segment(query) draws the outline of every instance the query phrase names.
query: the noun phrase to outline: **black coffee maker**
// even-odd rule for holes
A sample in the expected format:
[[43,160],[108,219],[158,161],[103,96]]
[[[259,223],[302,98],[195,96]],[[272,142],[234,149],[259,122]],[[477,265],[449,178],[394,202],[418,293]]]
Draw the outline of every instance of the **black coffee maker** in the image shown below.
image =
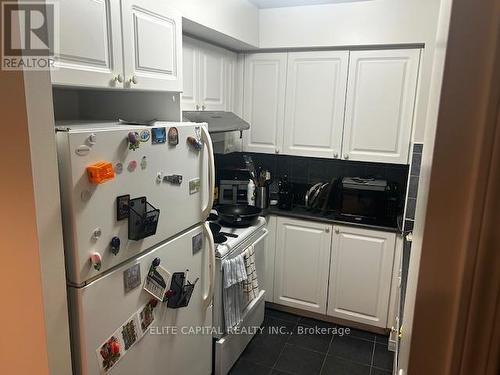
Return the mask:
[[292,188],[291,184],[288,180],[287,175],[284,175],[280,180],[278,185],[279,189],[278,194],[278,208],[286,210],[291,210],[293,201]]

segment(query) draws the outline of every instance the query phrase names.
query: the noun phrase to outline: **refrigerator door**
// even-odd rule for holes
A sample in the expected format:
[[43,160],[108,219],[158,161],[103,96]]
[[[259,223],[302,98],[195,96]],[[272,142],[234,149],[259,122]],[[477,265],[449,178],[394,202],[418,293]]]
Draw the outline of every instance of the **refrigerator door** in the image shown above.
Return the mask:
[[[57,139],[63,213],[64,233],[68,281],[75,285],[81,285],[125,261],[193,226],[204,221],[213,201],[214,172],[212,147],[210,137],[203,125],[190,123],[155,123],[153,127],[120,125],[113,123],[104,124],[66,125],[63,131],[57,131]],[[129,223],[139,226],[141,217],[129,209],[121,210],[122,204],[126,207],[127,197],[131,199],[144,198],[134,207],[148,208],[152,225],[143,226],[149,230],[156,225],[155,235],[145,230],[130,231]],[[189,137],[201,140],[201,149],[197,149],[188,142]],[[94,179],[89,178],[89,167],[97,171]],[[136,142],[131,142],[130,137],[136,138]],[[117,199],[125,196],[124,200]]]
[[[72,346],[75,374],[92,375],[112,373],[123,375],[152,374],[172,374],[207,375],[211,373],[212,345],[212,306],[206,303],[206,299],[211,300],[210,292],[212,283],[211,264],[213,260],[213,248],[210,244],[210,238],[202,224],[176,238],[130,261],[86,286],[81,288],[69,288],[70,314],[72,329]],[[171,274],[189,269],[187,278],[192,282],[199,278],[187,307],[175,309],[167,307],[167,302],[159,302],[153,310],[154,320],[141,338],[141,324],[147,324],[147,319],[139,314],[153,297],[143,288],[149,269],[155,258],[160,259],[160,265]],[[102,347],[111,340],[116,340],[117,346],[118,360],[105,362],[101,353]],[[135,265],[139,265],[140,271],[139,281],[135,283],[137,273],[131,271]],[[127,293],[126,288],[131,285],[138,285]],[[200,332],[203,326],[204,332]]]

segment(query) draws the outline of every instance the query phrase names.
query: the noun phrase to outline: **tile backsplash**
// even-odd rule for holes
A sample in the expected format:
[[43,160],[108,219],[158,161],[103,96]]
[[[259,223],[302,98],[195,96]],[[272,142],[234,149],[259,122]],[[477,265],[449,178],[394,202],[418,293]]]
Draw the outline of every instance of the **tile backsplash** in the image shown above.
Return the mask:
[[395,182],[400,186],[400,191],[405,192],[408,178],[409,166],[405,165],[349,161],[343,160],[295,156],[274,154],[250,153],[237,152],[223,155],[216,155],[216,167],[219,176],[221,170],[231,168],[244,168],[243,155],[251,155],[256,168],[260,167],[269,170],[271,173],[273,181],[271,188],[271,192],[277,191],[277,183],[282,176],[287,175],[292,183],[307,185],[311,185],[320,182],[330,182],[332,179],[344,176],[371,177],[386,179],[390,181]]

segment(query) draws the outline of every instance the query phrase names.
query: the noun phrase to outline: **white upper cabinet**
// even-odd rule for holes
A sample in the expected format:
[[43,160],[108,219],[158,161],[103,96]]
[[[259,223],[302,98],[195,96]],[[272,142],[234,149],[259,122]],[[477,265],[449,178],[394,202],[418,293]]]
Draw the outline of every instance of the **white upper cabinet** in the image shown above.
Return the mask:
[[234,67],[236,59],[236,54],[227,50],[199,41],[187,37],[183,37],[183,58],[184,90],[182,94],[182,110],[189,110],[225,111],[232,110],[232,101],[233,97],[232,92],[234,88]]
[[183,90],[181,98],[182,102],[182,110],[200,110],[199,99],[199,85],[200,83],[198,78],[199,74],[199,53],[198,42],[190,38],[184,37],[183,40]]
[[150,0],[124,0],[120,1],[102,0],[60,0],[60,52],[56,59],[55,69],[51,72],[52,82],[56,85],[104,88],[122,88],[148,90],[175,91],[182,91],[182,34],[181,15],[161,2]]
[[285,112],[284,152],[293,155],[312,156],[330,158],[339,158],[341,151],[343,123],[348,67],[349,51],[316,51],[314,52],[297,52],[288,54],[288,65]]
[[182,91],[182,18],[180,13],[169,8],[164,1],[148,0],[122,0],[122,13],[124,56],[125,87],[151,90]]
[[279,304],[322,314],[326,313],[328,286],[328,279],[331,239],[331,225],[308,221],[292,219],[283,217],[277,217],[277,231],[275,265],[274,302]]
[[251,126],[248,131],[243,132],[244,150],[252,152],[279,153],[283,143],[283,134],[285,106],[286,71],[287,53],[264,53],[262,54],[253,54],[245,56],[244,78],[243,111],[245,120],[249,122]]
[[60,14],[59,18],[60,24],[60,53],[55,57],[56,63],[51,73],[52,83],[60,85],[82,86],[89,87],[123,87],[122,38],[121,29],[120,6],[119,1],[104,0],[100,1],[92,0],[62,0],[58,2]]
[[200,62],[200,98],[202,110],[217,110],[222,111],[226,110],[227,101],[226,84],[225,58],[224,53],[216,47],[203,45],[202,43],[199,54]]
[[351,227],[335,226],[333,238],[327,314],[335,317],[379,327],[386,328],[387,324],[395,246],[395,234]]
[[407,164],[408,160],[419,65],[420,50],[414,49],[406,50],[386,50],[354,51],[350,53],[349,77],[347,96],[343,144],[343,155],[344,159],[368,161]]

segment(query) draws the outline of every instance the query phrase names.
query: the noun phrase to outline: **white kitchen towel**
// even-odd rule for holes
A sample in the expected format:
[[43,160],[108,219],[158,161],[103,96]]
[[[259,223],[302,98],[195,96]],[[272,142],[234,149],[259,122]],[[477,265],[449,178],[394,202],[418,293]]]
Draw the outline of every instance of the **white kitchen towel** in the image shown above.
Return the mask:
[[244,251],[243,255],[247,278],[243,283],[243,292],[245,300],[245,306],[255,298],[259,295],[259,289],[257,273],[255,265],[255,250],[253,244]]
[[222,261],[223,281],[223,298],[224,316],[226,332],[240,323],[242,319],[241,315],[243,302],[243,286],[242,284],[247,278],[245,267],[243,254],[242,254],[231,259]]

